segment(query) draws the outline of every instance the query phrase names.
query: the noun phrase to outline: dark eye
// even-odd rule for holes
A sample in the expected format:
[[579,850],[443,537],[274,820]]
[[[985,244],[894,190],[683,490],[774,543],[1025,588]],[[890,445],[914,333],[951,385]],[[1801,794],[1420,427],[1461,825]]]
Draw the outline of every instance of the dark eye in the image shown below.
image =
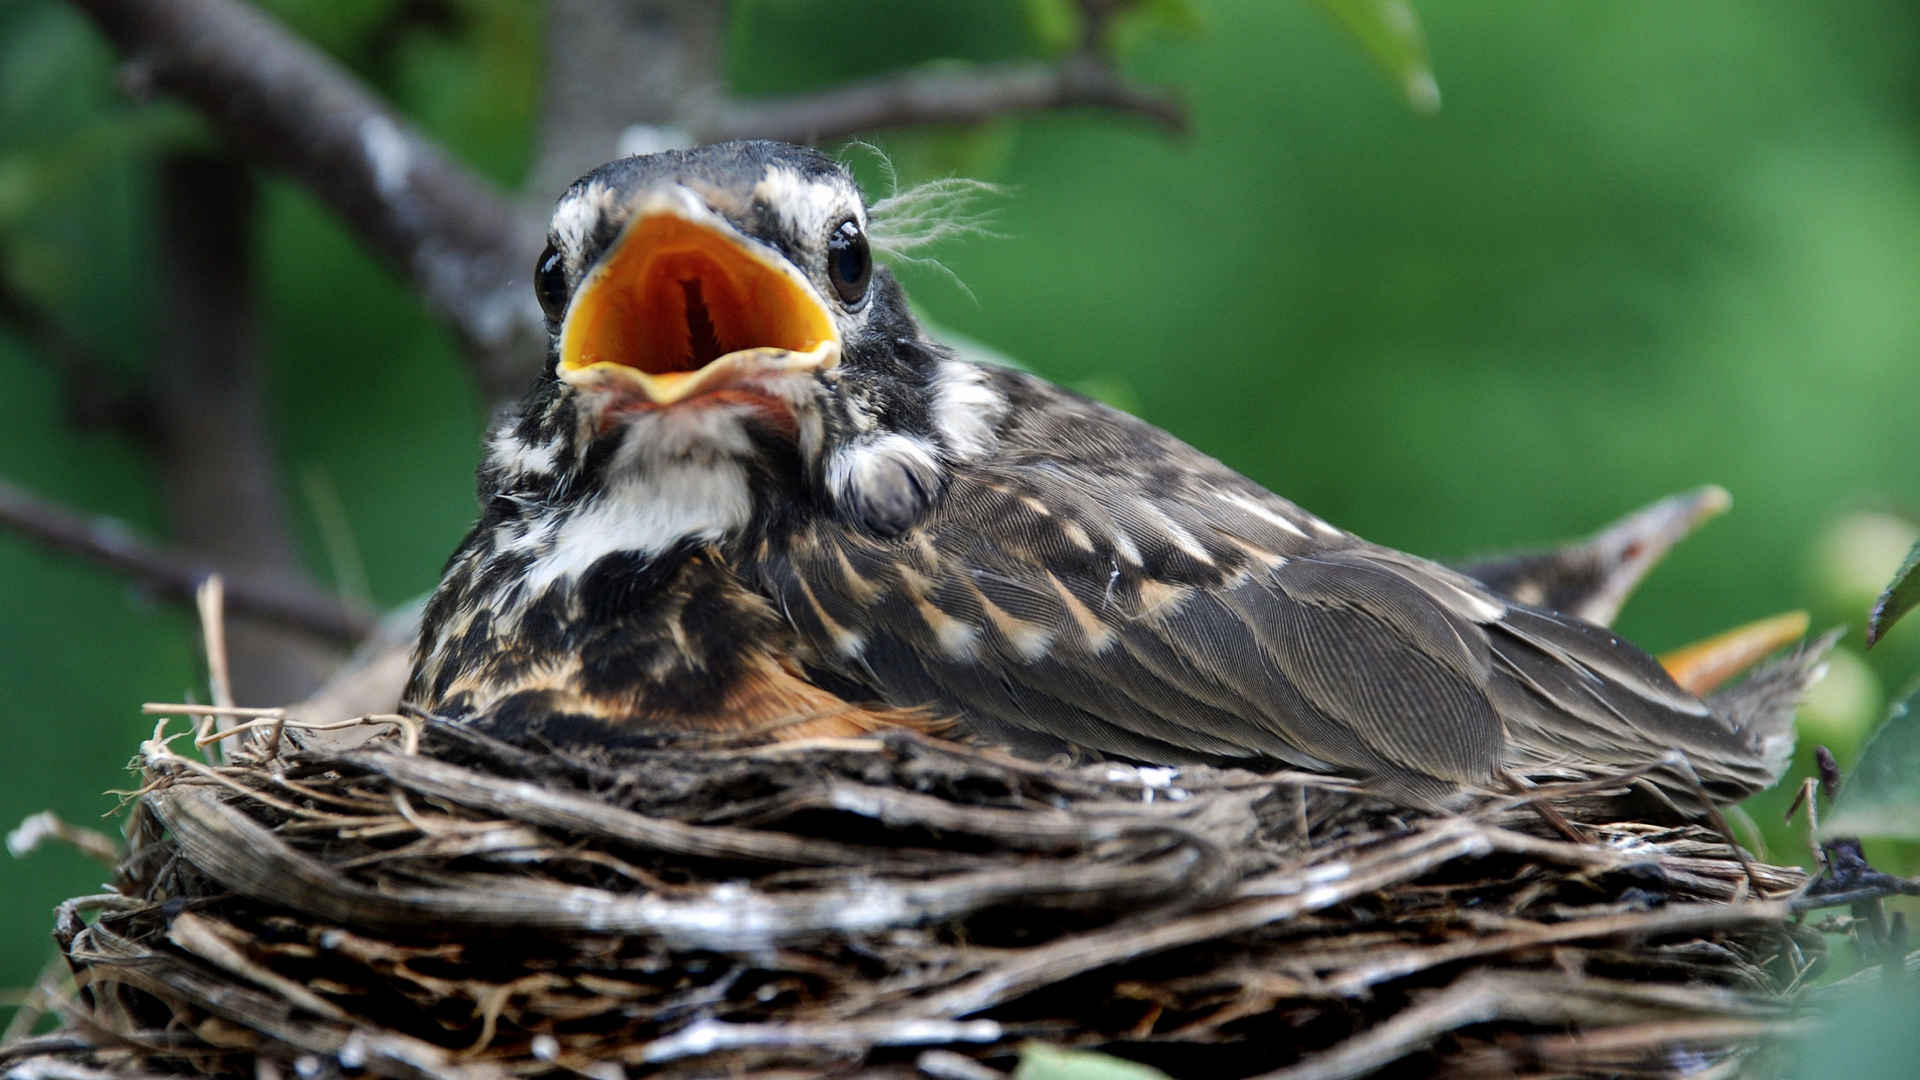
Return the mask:
[[564,312],[568,298],[563,256],[552,245],[548,245],[540,256],[536,266],[534,285],[538,301],[549,320],[557,323]]
[[841,223],[830,235],[828,242],[827,267],[829,279],[842,301],[850,306],[859,303],[865,297],[871,270],[868,242],[855,222],[850,219]]

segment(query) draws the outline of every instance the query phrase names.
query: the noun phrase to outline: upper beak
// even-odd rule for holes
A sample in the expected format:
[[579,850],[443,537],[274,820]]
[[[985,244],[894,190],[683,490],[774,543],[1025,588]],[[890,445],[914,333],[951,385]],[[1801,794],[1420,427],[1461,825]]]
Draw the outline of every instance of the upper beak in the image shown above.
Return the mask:
[[823,370],[837,365],[841,344],[830,313],[810,283],[779,254],[740,233],[684,189],[676,188],[650,195],[576,292],[562,324],[558,376],[571,385],[637,393],[654,405],[664,405],[766,376]]

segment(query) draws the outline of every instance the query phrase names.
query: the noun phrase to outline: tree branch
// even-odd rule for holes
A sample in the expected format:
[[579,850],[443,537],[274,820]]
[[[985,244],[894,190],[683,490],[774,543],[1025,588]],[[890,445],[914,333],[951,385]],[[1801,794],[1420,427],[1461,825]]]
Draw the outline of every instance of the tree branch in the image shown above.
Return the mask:
[[[221,134],[306,187],[399,271],[463,339],[476,380],[490,400],[517,394],[530,375],[544,329],[524,278],[540,242],[537,224],[523,221],[507,198],[388,110],[347,71],[263,14],[236,0],[71,0],[86,11],[124,57],[124,81],[133,91],[173,93],[200,110]],[[913,124],[972,124],[1006,114],[1091,106],[1145,118],[1174,133],[1185,130],[1186,110],[1171,94],[1121,77],[1103,55],[1096,33],[1083,48],[1060,62],[909,72],[809,96],[761,101],[679,102],[675,117],[609,113],[627,124],[666,122],[704,142],[753,136],[815,142]],[[631,17],[658,38],[693,37],[686,64],[661,67],[622,59],[608,71],[636,71],[646,99],[660,98],[656,82],[684,95],[690,76],[716,66],[719,17],[686,0],[648,0]],[[611,142],[590,156],[596,162],[617,153]],[[547,153],[542,158],[569,163],[575,153]]]
[[516,394],[532,373],[541,324],[524,278],[540,242],[532,229],[521,227],[510,204],[491,184],[446,156],[438,147],[385,108],[344,69],[247,5],[230,0],[72,0],[90,16],[125,58],[124,80],[135,92],[160,91],[181,97],[202,112],[221,134],[304,185],[402,273],[464,340],[477,380],[491,400]]
[[[116,518],[81,515],[0,480],[0,524],[53,550],[86,557],[146,585],[170,601],[191,604],[199,584],[216,571],[187,553],[156,546],[138,537]],[[305,583],[243,573],[224,576],[227,603],[233,615],[297,629],[330,641],[351,645],[374,630],[374,616],[343,603],[337,596]]]
[[636,126],[677,129],[691,89],[721,84],[727,20],[726,5],[719,0],[547,0],[540,114],[536,129],[537,155],[529,180],[529,195],[544,205],[578,177],[620,153],[623,133]]
[[[159,289],[165,334],[158,335],[152,375],[153,423],[159,435],[154,463],[166,500],[169,540],[231,573],[265,581],[307,581],[307,574],[287,526],[276,447],[267,413],[267,374],[259,353],[255,265],[256,185],[249,167],[225,154],[183,148],[162,154],[156,164],[157,253],[166,270]],[[246,701],[279,703],[307,694],[338,658],[281,627],[256,621],[236,624],[225,640],[234,666],[234,686]]]
[[865,132],[926,124],[972,124],[1009,114],[1077,107],[1102,108],[1147,119],[1173,134],[1183,134],[1187,125],[1186,109],[1171,93],[1128,81],[1101,57],[1082,50],[1057,63],[1019,63],[971,69],[922,69],[859,83],[813,95],[755,101],[728,101],[706,108],[692,107],[687,129],[701,143],[738,138],[769,138],[797,142],[824,142]]

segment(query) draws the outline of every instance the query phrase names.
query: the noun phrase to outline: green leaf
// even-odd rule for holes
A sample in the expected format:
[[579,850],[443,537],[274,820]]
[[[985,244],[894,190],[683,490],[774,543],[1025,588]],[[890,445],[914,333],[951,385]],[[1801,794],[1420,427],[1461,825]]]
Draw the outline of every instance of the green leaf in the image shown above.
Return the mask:
[[1916,543],[1870,612],[1867,625],[1866,643],[1869,648],[1896,622],[1911,609],[1920,604],[1920,564],[1920,543]]
[[1144,1065],[1096,1052],[1068,1050],[1036,1042],[1030,1042],[1022,1045],[1020,1061],[1013,1075],[1013,1080],[1169,1080],[1165,1073]]
[[1834,812],[1822,821],[1822,832],[1828,836],[1877,837],[1920,839],[1920,680],[1906,687],[1886,720],[1864,746],[1856,766],[1836,802]]
[[1030,33],[1045,51],[1051,54],[1064,53],[1078,44],[1082,31],[1082,22],[1079,6],[1069,0],[1024,0],[1022,6],[1026,14]]
[[1150,41],[1194,39],[1206,31],[1206,16],[1197,0],[1145,0],[1124,8],[1116,15],[1110,28],[1110,40],[1113,51],[1120,56],[1130,55]]
[[1792,1080],[1827,1080],[1836,1076],[1873,1080],[1912,1074],[1913,1062],[1920,1057],[1920,1026],[1911,1021],[1920,1011],[1920,989],[1911,978],[1902,980],[1885,980],[1866,988],[1851,989],[1841,996],[1827,997],[1816,1028],[1791,1046],[1792,1069],[1755,1069],[1752,1074],[1784,1075]]
[[1420,112],[1436,112],[1440,105],[1440,91],[1432,71],[1425,40],[1416,13],[1408,0],[1312,0],[1357,40],[1369,55],[1398,85],[1409,106]]

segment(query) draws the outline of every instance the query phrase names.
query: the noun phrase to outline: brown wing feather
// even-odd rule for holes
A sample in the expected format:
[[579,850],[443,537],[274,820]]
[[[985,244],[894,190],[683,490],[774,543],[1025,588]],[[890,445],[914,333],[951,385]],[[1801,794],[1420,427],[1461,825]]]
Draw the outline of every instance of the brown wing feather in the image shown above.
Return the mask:
[[1514,604],[1448,568],[1363,542],[1324,523],[1152,427],[1031,380],[1006,375],[1002,385],[1015,400],[995,454],[953,467],[945,502],[902,539],[881,540],[820,518],[768,550],[753,571],[784,609],[818,664],[894,703],[962,714],[974,729],[1033,752],[1079,747],[1158,762],[1253,758],[1373,778],[1385,790],[1426,802],[1487,781],[1503,766],[1564,759],[1578,746],[1594,746],[1593,765],[1651,761],[1675,744],[1735,763],[1730,775],[1752,780],[1753,739],[1674,686],[1653,661],[1601,628]]
[[891,701],[962,712],[987,733],[1038,751],[1077,746],[1148,760],[1262,759],[1379,777],[1407,793],[1430,797],[1488,779],[1500,752],[1500,725],[1483,690],[1489,662],[1482,634],[1389,566],[1368,564],[1357,541],[1336,532],[1312,535],[1307,516],[1227,474],[1141,498],[1135,485],[1092,487],[1041,459],[959,471],[944,506],[914,533],[900,540],[877,539],[824,522],[797,537],[764,567],[765,576],[821,664],[870,686]]

